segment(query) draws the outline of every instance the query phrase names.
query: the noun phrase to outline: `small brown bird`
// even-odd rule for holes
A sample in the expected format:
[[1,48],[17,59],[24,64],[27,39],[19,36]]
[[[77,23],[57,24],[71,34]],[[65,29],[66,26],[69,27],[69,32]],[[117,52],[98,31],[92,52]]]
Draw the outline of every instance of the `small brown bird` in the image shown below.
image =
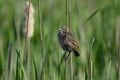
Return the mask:
[[60,26],[59,29],[58,36],[58,40],[61,47],[65,52],[68,51],[69,53],[67,57],[65,59],[66,61],[69,56],[71,52],[75,52],[74,53],[76,57],[80,56],[78,51],[79,47],[78,44],[74,38],[71,32],[69,32],[65,26]]

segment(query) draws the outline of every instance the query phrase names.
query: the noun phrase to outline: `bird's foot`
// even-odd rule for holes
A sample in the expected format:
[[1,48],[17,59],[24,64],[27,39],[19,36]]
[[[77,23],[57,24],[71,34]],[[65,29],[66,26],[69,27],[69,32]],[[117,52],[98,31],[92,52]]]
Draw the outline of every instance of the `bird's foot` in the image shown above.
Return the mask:
[[65,62],[69,59],[70,53],[69,51],[69,53],[65,58]]

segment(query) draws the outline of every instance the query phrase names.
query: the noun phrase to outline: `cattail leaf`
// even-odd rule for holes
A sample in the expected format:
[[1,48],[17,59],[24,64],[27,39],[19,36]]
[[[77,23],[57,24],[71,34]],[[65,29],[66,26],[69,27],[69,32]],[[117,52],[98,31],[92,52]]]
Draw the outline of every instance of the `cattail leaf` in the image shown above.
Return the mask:
[[83,24],[84,25],[90,20],[100,11],[101,11],[101,8],[96,9],[88,18],[87,18]]

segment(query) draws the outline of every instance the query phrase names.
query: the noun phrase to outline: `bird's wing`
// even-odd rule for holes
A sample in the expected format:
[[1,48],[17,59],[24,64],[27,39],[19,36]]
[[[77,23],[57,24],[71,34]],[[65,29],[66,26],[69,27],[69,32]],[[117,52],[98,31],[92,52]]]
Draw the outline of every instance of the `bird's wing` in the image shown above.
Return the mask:
[[67,40],[70,45],[75,47],[78,48],[79,48],[79,45],[78,44],[71,33],[68,33]]
[[79,46],[77,42],[72,38],[69,37],[68,39],[69,43],[70,43],[75,47],[79,48]]

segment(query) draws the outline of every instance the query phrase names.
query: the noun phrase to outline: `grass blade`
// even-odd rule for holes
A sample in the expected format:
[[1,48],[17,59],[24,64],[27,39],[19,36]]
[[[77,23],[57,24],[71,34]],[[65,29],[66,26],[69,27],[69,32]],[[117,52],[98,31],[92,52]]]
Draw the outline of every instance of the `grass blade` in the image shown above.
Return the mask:
[[92,62],[91,56],[92,50],[95,40],[95,38],[93,38],[90,48],[90,50],[88,54],[88,79],[92,79],[92,63],[91,60]]
[[16,80],[19,80],[19,55],[20,55],[18,51],[17,50],[16,48],[17,57],[16,70]]
[[38,76],[37,73],[38,75],[37,71],[36,64],[33,56],[33,62],[35,74],[35,80],[38,80]]
[[109,63],[108,70],[106,80],[109,80],[109,77],[111,65],[111,59]]
[[10,80],[10,72],[11,64],[12,52],[12,44],[10,42],[9,48],[8,61],[8,78],[6,79]]
[[25,75],[22,67],[22,63],[21,59],[20,50],[19,52],[16,48],[17,57],[16,70],[16,80],[23,80]]

